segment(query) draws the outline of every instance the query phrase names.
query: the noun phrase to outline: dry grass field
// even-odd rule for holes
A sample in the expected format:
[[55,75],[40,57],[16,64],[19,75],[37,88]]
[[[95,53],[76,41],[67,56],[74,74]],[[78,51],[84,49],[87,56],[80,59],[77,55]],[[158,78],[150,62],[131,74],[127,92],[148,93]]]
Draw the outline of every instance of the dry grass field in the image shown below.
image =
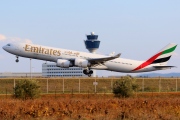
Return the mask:
[[17,120],[21,119],[26,120],[30,120],[34,119],[39,120],[94,120],[130,120],[128,119],[135,120],[143,120],[147,119],[152,120],[152,119],[161,120],[176,120],[180,119],[180,93],[156,93],[150,92],[152,93],[138,93],[134,96],[130,98],[116,98],[111,94],[50,94],[42,95],[41,98],[36,99],[32,100],[26,100],[24,101],[12,98],[11,94],[7,96],[2,94],[0,97],[0,120]]
[[[180,120],[180,92],[178,92],[180,87],[180,78],[137,78],[136,81],[140,89],[135,93],[133,97],[127,98],[115,98],[112,92],[112,85],[114,81],[121,78],[55,78],[54,79],[48,78],[43,78],[37,79],[41,88],[42,94],[40,98],[32,100],[30,99],[25,101],[13,98],[13,90],[14,86],[18,80],[25,79],[23,78],[9,78],[5,79],[0,79],[0,120],[20,120],[18,119],[27,120],[34,120],[32,119],[41,120],[81,120],[130,120],[128,119],[137,120],[151,119],[168,120]],[[98,82],[98,85],[96,86],[97,94],[95,94],[95,87],[93,84],[94,80]],[[64,95],[63,92],[63,83],[64,85]]]

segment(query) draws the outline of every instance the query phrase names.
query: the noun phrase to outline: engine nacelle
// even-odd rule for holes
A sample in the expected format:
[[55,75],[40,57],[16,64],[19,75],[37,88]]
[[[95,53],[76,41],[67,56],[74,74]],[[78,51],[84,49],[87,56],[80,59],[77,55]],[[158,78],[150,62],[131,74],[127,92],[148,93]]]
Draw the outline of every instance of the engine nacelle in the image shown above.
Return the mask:
[[81,67],[85,68],[90,66],[90,64],[87,60],[83,59],[75,59],[75,66]]
[[58,58],[56,65],[56,66],[64,68],[69,68],[71,66],[71,62],[67,60],[59,59]]

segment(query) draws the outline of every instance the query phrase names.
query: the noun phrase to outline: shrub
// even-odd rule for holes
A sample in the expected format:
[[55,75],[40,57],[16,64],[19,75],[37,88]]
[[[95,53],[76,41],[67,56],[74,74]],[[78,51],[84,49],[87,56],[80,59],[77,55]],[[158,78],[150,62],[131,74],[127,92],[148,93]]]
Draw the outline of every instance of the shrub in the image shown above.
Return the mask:
[[137,92],[138,86],[136,83],[134,78],[129,76],[125,76],[120,79],[114,82],[113,87],[113,92],[115,95],[115,97],[130,97],[132,94],[133,96],[133,94],[136,89]]
[[40,93],[40,86],[39,86],[37,81],[35,80],[19,80],[14,89],[15,95],[16,98],[25,99],[23,100],[28,99],[33,99],[39,97]]

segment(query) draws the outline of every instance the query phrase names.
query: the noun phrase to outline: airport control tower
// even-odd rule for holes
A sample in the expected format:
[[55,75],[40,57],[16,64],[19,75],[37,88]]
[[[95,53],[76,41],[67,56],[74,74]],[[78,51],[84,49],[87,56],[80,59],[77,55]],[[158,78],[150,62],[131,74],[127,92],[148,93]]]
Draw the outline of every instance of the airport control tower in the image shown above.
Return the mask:
[[98,48],[99,48],[100,42],[100,41],[96,39],[98,39],[98,35],[94,35],[94,32],[91,32],[91,35],[85,35],[87,36],[87,40],[84,40],[84,41],[86,48],[87,49],[88,49],[90,53],[95,53]]
[[[84,40],[84,41],[86,48],[87,49],[88,49],[90,53],[95,53],[98,48],[99,50],[100,41],[96,39],[98,39],[98,35],[95,35],[94,32],[91,32],[91,35],[85,35],[87,36],[87,40]],[[91,76],[96,77],[96,70],[93,70],[93,75]]]

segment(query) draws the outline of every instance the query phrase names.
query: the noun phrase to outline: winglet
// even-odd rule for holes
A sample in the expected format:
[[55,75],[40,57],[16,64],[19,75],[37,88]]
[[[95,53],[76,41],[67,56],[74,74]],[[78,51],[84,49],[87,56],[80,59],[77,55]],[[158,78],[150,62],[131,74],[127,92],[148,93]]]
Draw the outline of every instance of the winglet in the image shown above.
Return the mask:
[[120,52],[119,54],[118,54],[112,57],[116,58],[119,58],[121,54]]

